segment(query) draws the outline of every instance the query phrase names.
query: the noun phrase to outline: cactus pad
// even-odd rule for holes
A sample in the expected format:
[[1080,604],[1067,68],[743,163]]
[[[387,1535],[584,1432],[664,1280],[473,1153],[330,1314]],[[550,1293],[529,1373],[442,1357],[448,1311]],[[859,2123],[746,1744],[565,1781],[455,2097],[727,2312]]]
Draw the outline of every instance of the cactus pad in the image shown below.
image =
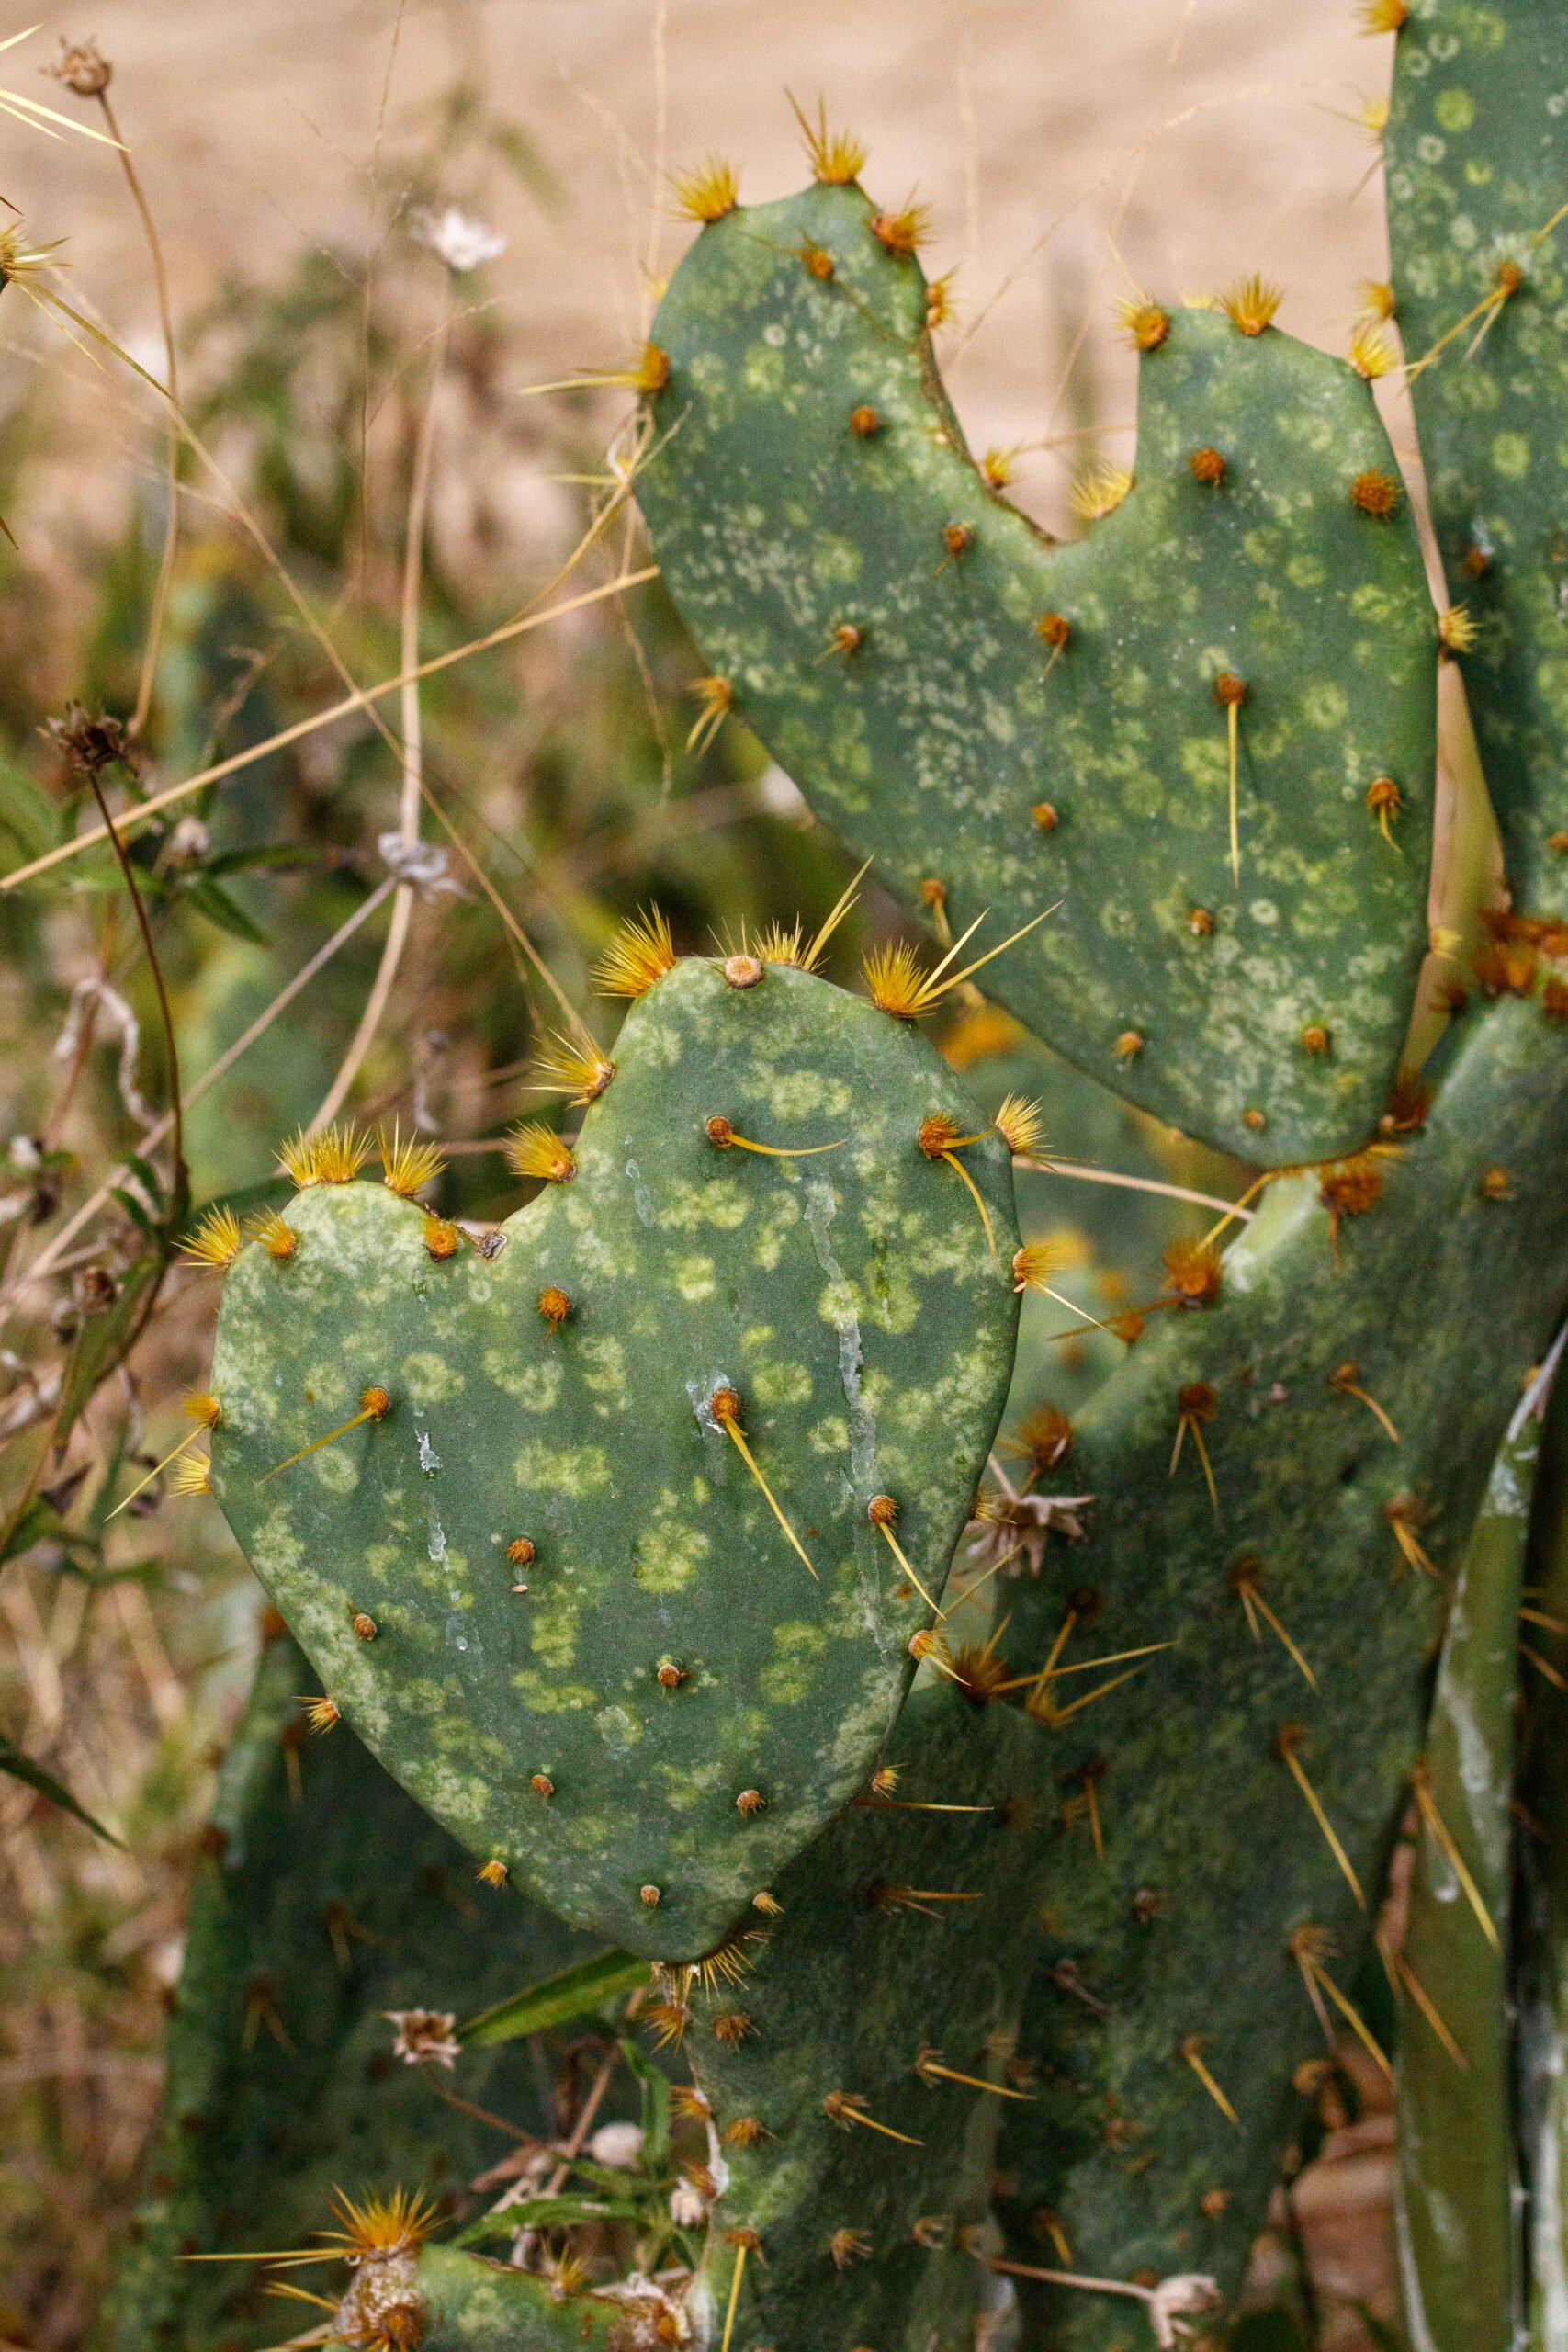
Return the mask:
[[[231,1523],[340,1710],[385,1764],[497,1876],[507,1871],[569,1920],[648,1956],[695,1957],[852,1792],[885,1738],[912,1670],[908,1644],[931,1613],[870,1509],[881,1497],[917,1581],[936,1600],[1005,1398],[1016,1316],[1010,1154],[914,1031],[791,964],[680,962],[633,1007],[615,1051],[619,1070],[586,1114],[570,1169],[479,1250],[435,1239],[418,1207],[373,1183],[314,1182],[284,1212],[299,1247],[282,1260],[253,1243],[229,1274],[215,1350],[212,1482]],[[933,1117],[953,1149],[933,1158],[919,1136]],[[277,1468],[356,1414],[359,1426]],[[816,1156],[765,1158],[739,1139]]]
[[[1292,2075],[1325,2044],[1292,1937],[1321,1930],[1320,1963],[1347,1997],[1370,1936],[1383,1862],[1425,1732],[1432,1637],[1522,1379],[1545,1349],[1568,1289],[1568,1203],[1560,1174],[1568,1058],[1539,1003],[1507,1000],[1473,1020],[1421,1134],[1381,1165],[1379,1197],[1340,1218],[1337,1266],[1319,1177],[1281,1179],[1227,1259],[1217,1304],[1164,1317],[1081,1416],[1071,1453],[1043,1485],[1096,1499],[1078,1513],[1088,1540],[1047,1552],[1042,1578],[1009,1588],[1015,1671],[1039,1669],[1077,1595],[1093,1623],[1070,1636],[1064,1661],[1167,1641],[1176,1646],[1052,1734],[1063,1798],[1051,1864],[1051,1929],[1027,2018],[1023,2046],[1041,2061],[1048,2098],[1006,2120],[1002,2165],[1018,2185],[1006,2217],[1020,2258],[1049,2262],[1030,2214],[1056,2213],[1080,2269],[1103,2276],[1199,2267],[1235,2289],[1298,2110]],[[1063,2346],[1100,2347],[1117,2339],[1114,2302],[1048,2289]],[[1291,1747],[1371,1907],[1364,1913],[1283,1754]],[[1182,2052],[1190,2037],[1240,2123],[1230,2120]],[[1103,1860],[1079,1792],[1092,1773]],[[1173,1476],[1171,1455],[1185,1408],[1190,1423]],[[1193,1446],[1207,1445],[1215,1505]]]
[[1426,0],[1400,30],[1387,141],[1387,186],[1395,296],[1435,523],[1450,592],[1464,606],[1475,638],[1463,661],[1467,692],[1517,905],[1545,916],[1568,911],[1568,491],[1561,434],[1568,231],[1560,211],[1568,194],[1568,18],[1558,0],[1509,0],[1506,7],[1474,6],[1472,0]]
[[651,443],[637,487],[666,581],[712,672],[818,812],[917,913],[940,892],[955,930],[987,910],[1008,932],[1057,907],[994,971],[996,994],[1055,1047],[1161,1118],[1266,1166],[1317,1159],[1356,1147],[1374,1126],[1398,1054],[1424,933],[1434,761],[1436,627],[1413,526],[1370,388],[1350,368],[1274,331],[1257,306],[1145,311],[1135,485],[1082,543],[1055,547],[1006,503],[970,458],[936,371],[927,323],[931,289],[858,187],[818,187],[709,225],[682,264],[658,312]]
[[[530,1968],[543,1973],[578,1956],[582,1941],[508,1888],[493,1900],[473,1886],[464,1851],[382,1771],[350,1732],[301,1750],[297,1694],[312,1687],[310,1668],[291,1641],[279,1638],[263,1655],[247,1712],[229,1750],[193,1887],[184,1966],[169,2030],[164,2112],[134,2240],[124,2252],[104,2341],[117,2352],[238,2352],[277,2342],[279,2310],[255,2269],[240,2262],[185,2263],[179,2253],[300,2247],[329,2221],[333,2190],[358,2199],[402,2184],[434,2199],[457,2192],[506,2149],[496,2131],[439,2098],[422,2069],[392,2061],[387,2011],[432,2007],[461,2015],[509,1993]],[[460,2086],[471,2100],[518,2117],[520,2129],[547,2132],[552,2123],[522,2044],[467,2057]]]
[[[686,2044],[723,2140],[731,2179],[714,2216],[721,2247],[733,2248],[732,2232],[751,2232],[760,2243],[741,2278],[742,2342],[794,2352],[873,2342],[968,2352],[989,2283],[976,2258],[984,2249],[997,2125],[1023,2081],[1009,2071],[1030,1951],[1036,1942],[1044,1846],[1036,1819],[1049,1775],[1046,1740],[1013,1709],[978,1706],[949,1685],[913,1693],[888,1751],[898,1774],[895,1802],[847,1811],[775,1883],[782,1916],[740,1953],[754,1955],[743,1981],[704,2002]],[[714,2283],[716,2307],[728,2304],[735,2252],[724,2251]],[[922,1803],[978,1810],[921,1811]],[[981,2090],[954,2073],[1001,2087]]]

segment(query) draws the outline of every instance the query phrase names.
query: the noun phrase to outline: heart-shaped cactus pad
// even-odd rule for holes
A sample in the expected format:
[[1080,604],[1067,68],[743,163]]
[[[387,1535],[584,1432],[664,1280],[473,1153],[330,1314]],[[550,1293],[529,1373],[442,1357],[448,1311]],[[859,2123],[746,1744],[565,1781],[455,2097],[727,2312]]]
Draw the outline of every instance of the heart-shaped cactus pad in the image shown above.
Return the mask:
[[562,1917],[653,1958],[700,1955],[863,1781],[897,1714],[1002,1410],[1013,1355],[1015,1229],[1009,1148],[914,1029],[795,965],[745,957],[678,961],[633,1005],[615,1050],[616,1069],[541,1193],[479,1248],[379,1182],[310,1182],[283,1214],[298,1245],[247,1243],[229,1272],[215,1343],[212,1484],[231,1527],[342,1713],[408,1790],[487,1865],[502,1866]]
[[[942,902],[956,931],[985,909],[1010,933],[1057,900],[1060,910],[996,968],[995,992],[1047,1042],[1161,1118],[1265,1166],[1316,1160],[1356,1148],[1375,1127],[1398,1057],[1423,950],[1435,774],[1437,625],[1408,503],[1369,380],[1269,324],[1275,296],[1251,280],[1218,309],[1130,307],[1142,358],[1135,472],[1099,468],[1078,485],[1089,536],[1055,547],[1000,495],[1007,458],[974,462],[936,370],[929,322],[939,303],[911,251],[919,217],[878,214],[858,187],[827,186],[714,220],[679,266],[652,325],[650,437],[637,485],[666,582],[712,672],[713,707],[737,707],[826,821],[916,913]],[[1360,365],[1371,373],[1388,356],[1362,341]]]

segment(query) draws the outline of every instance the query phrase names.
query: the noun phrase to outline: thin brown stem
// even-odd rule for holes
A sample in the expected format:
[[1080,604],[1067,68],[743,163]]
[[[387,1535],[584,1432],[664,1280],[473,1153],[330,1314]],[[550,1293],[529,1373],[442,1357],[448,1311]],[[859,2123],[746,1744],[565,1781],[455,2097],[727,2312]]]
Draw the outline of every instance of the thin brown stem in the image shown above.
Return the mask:
[[133,909],[154,985],[165,1042],[171,1104],[169,1116],[172,1136],[175,1192],[182,1195],[189,1179],[184,1154],[184,1117],[178,1055],[171,1008],[148,917],[126,850],[109,813],[96,770],[87,767],[87,780],[113,848]]
[[[144,646],[136,704],[127,731],[139,740],[146,725],[154,689],[159,647],[171,591],[179,536],[179,432],[172,415],[165,421],[168,453],[168,505],[163,548]],[[122,169],[145,236],[153,274],[170,398],[177,410],[179,396],[177,361],[169,285],[160,238],[130,149],[121,132],[107,89],[99,91],[97,99],[107,128],[119,148]]]
[[[454,310],[449,291],[434,346],[427,390],[416,442],[406,529],[400,616],[402,785],[400,807],[400,840],[404,850],[413,850],[419,842],[423,774],[423,729],[418,665],[423,545],[428,519],[438,403]],[[352,1086],[380,1025],[412,926],[415,897],[413,884],[400,880],[381,960],[358,1024],[331,1087],[310,1125],[312,1134],[334,1118]]]

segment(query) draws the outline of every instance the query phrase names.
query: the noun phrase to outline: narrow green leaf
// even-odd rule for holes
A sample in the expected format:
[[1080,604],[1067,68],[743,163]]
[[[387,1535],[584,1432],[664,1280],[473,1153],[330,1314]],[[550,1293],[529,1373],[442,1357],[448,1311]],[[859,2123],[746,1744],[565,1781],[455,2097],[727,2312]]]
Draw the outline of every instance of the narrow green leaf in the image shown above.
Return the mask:
[[[1419,2342],[1432,2352],[1509,2352],[1516,2340],[1520,2277],[1516,2167],[1510,2122],[1510,2052],[1507,2008],[1511,1806],[1521,1588],[1544,1405],[1557,1351],[1519,1406],[1497,1454],[1451,1601],[1430,1718],[1409,1908],[1401,1957],[1424,1996],[1403,2003],[1399,2038],[1398,2239],[1406,2312]],[[1453,2046],[1450,2047],[1425,2011],[1428,2003]]]
[[161,1252],[140,1259],[120,1276],[119,1296],[106,1312],[85,1317],[71,1359],[55,1434],[55,1446],[62,1449],[76,1420],[99,1385],[120,1363],[141,1329],[149,1289],[161,1277]]
[[506,2207],[504,2211],[485,2215],[457,2234],[449,2243],[459,2247],[487,2238],[525,2228],[561,2229],[581,2224],[610,2221],[644,2222],[647,2215],[633,2202],[573,2195],[541,2197]]
[[472,2048],[517,2038],[581,2018],[607,1999],[635,1991],[651,1982],[651,1964],[614,1948],[542,1981],[480,2014],[458,2029],[458,2040]]
[[641,2087],[643,2141],[642,2162],[646,2169],[656,2174],[661,2172],[669,2163],[671,2133],[671,2089],[667,2076],[635,2041],[623,2038],[619,2045],[622,2057]]
[[231,893],[209,876],[190,884],[184,894],[189,905],[216,927],[248,944],[261,945],[267,944],[267,935],[240,905]]
[[89,1814],[55,1776],[29,1757],[7,1736],[0,1733],[0,1770],[28,1785],[51,1803],[73,1815],[99,1838],[117,1846],[124,1846],[122,1841]]

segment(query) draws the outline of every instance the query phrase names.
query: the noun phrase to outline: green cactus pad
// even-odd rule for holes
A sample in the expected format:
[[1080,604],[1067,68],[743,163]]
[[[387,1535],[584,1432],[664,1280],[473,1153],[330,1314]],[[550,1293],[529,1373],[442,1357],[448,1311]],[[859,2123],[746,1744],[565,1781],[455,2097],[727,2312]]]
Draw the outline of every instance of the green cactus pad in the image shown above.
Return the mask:
[[422,2322],[419,2352],[631,2352],[642,2342],[657,2343],[657,2336],[641,2337],[628,2333],[625,2308],[588,2292],[557,2299],[540,2278],[436,2245],[423,2249],[410,2267],[409,2292]]
[[[1370,389],[1351,368],[1271,329],[1245,334],[1222,311],[1178,310],[1143,362],[1135,488],[1083,543],[1055,547],[992,490],[970,458],[935,369],[920,267],[885,250],[860,189],[818,185],[785,201],[733,212],[705,231],[677,271],[652,328],[669,379],[652,401],[653,444],[637,484],[666,581],[708,664],[821,816],[916,912],[939,883],[955,932],[989,910],[985,944],[1058,909],[995,966],[987,986],[1055,1047],[1161,1118],[1264,1165],[1300,1163],[1356,1147],[1373,1128],[1394,1068],[1423,944],[1434,769],[1435,626],[1417,541]],[[1237,681],[1239,883],[1230,861],[1227,676]],[[1398,793],[1385,831],[1367,795],[1382,779]]]
[[[258,2269],[240,2263],[185,2263],[180,2254],[300,2247],[331,2222],[333,2189],[356,2198],[401,2187],[436,2199],[457,2190],[508,2150],[505,2137],[441,2099],[421,2069],[393,2060],[387,2010],[431,2007],[461,2016],[509,1993],[530,1969],[543,1975],[582,1952],[583,1940],[507,1890],[482,1901],[465,1852],[412,1802],[347,1731],[295,1755],[299,1798],[293,1798],[285,1746],[299,1731],[298,1698],[315,1679],[294,1643],[280,1638],[263,1654],[249,1707],[227,1758],[191,1898],[184,1969],[169,2029],[164,2120],[150,2157],[148,2190],[122,2260],[104,2339],[117,2352],[245,2352],[288,2333]],[[543,2134],[551,2129],[525,2050],[515,2044],[463,2058],[461,2094]],[[332,2278],[326,2270],[301,2274],[312,2288]]]
[[1397,308],[1438,537],[1450,591],[1477,626],[1477,643],[1462,661],[1466,687],[1517,905],[1545,915],[1568,911],[1568,483],[1561,418],[1568,366],[1562,329],[1568,223],[1551,229],[1568,196],[1568,18],[1558,0],[1511,0],[1498,7],[1463,0],[1423,0],[1400,32],[1386,143],[1389,219]]
[[[1227,1259],[1218,1304],[1163,1317],[1082,1415],[1072,1453],[1041,1485],[1095,1500],[1076,1513],[1088,1540],[1048,1548],[1041,1578],[1008,1587],[1008,1648],[1020,1673],[1041,1665],[1077,1593],[1087,1613],[1065,1661],[1163,1642],[1176,1645],[1052,1735],[1063,1802],[1051,1860],[1050,1928],[1025,2029],[1049,2096],[1004,2123],[1007,2226],[1021,2260],[1053,2260],[1032,2215],[1058,2214],[1078,2270],[1113,2278],[1201,2269],[1235,2291],[1299,2110],[1292,2075],[1325,2043],[1288,1938],[1310,1924],[1332,1939],[1324,1965],[1348,1996],[1371,1929],[1275,1743],[1285,1725],[1301,1726],[1300,1762],[1372,1906],[1421,1739],[1443,1586],[1401,1557],[1390,1506],[1443,1577],[1456,1570],[1504,1427],[1568,1293],[1568,1195],[1562,1180],[1568,1053],[1538,1003],[1506,1000],[1478,1017],[1462,1041],[1424,1132],[1384,1164],[1377,1204],[1340,1218],[1338,1265],[1316,1177],[1280,1180]],[[1109,2298],[1034,2288],[1053,2346],[1108,2346],[1125,2319]],[[1254,1640],[1235,1578],[1253,1561],[1258,1593],[1314,1673],[1313,1688],[1261,1615]],[[1219,1510],[1213,1510],[1190,1427],[1172,1476],[1183,1390],[1198,1387]],[[1180,2052],[1189,2035],[1240,2120],[1229,2122]],[[1079,1792],[1091,1771],[1105,1857],[1098,1856]],[[1363,1397],[1389,1414],[1401,1440],[1393,1444]]]
[[1404,2292],[1413,2339],[1432,2352],[1514,2352],[1521,2298],[1508,2007],[1516,1709],[1518,1696],[1521,1597],[1530,1512],[1549,1380],[1536,1382],[1518,1405],[1495,1463],[1453,1593],[1427,1733],[1426,1781],[1401,1951],[1454,2043],[1451,2050],[1425,2018],[1412,2015],[1399,2053],[1397,2218]]
[[[618,1074],[584,1117],[572,1181],[552,1183],[502,1228],[500,1252],[429,1256],[421,1211],[377,1184],[312,1185],[287,1211],[299,1247],[285,1262],[251,1245],[229,1275],[214,1354],[213,1485],[236,1534],[347,1719],[408,1789],[482,1860],[502,1863],[565,1917],[650,1957],[695,1957],[852,1792],[886,1736],[912,1669],[907,1644],[930,1615],[868,1509],[891,1496],[897,1542],[934,1600],[971,1503],[1006,1392],[1016,1318],[1010,1154],[920,1036],[868,1003],[784,963],[747,986],[694,959],[679,964],[635,1005],[617,1045]],[[725,1387],[739,1393],[743,1437],[802,1550],[796,1551],[712,1407]],[[384,1390],[390,1408],[269,1479],[272,1468],[351,1417],[367,1387]],[[919,1131],[931,1114],[946,1118],[986,1216],[956,1167],[923,1151]],[[818,1155],[778,1159],[709,1140],[715,1117],[750,1141]],[[553,1322],[539,1303],[552,1288],[570,1310]]]
[[[686,2045],[699,2086],[709,2098],[732,2177],[715,2212],[714,2307],[728,2308],[735,2255],[726,2232],[753,2232],[761,2245],[741,2275],[739,2344],[766,2343],[783,2352],[872,2344],[968,2352],[991,2279],[981,2267],[998,2122],[1015,2100],[916,2068],[919,2058],[1014,2089],[1008,2067],[1038,1919],[1044,1844],[1033,1824],[1046,1783],[1046,1741],[1016,1710],[976,1705],[949,1686],[916,1690],[891,1744],[898,1804],[848,1810],[775,1883],[782,1916],[741,1952],[754,1955],[744,1981],[702,1998]],[[833,2121],[823,2106],[837,2092],[859,2100],[867,2121]],[[919,1811],[920,1802],[985,1807],[981,1812]]]

